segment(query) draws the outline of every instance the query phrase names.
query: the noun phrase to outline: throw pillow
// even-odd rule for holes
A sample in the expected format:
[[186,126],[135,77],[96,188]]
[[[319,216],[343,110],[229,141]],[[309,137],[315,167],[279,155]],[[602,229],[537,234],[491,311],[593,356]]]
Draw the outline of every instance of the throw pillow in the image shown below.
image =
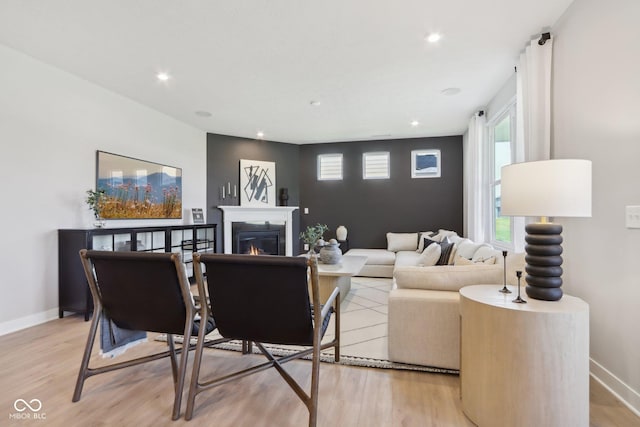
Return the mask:
[[421,253],[422,253],[425,248],[424,245],[424,238],[429,238],[433,235],[435,234],[435,233],[431,231],[426,231],[428,232],[423,232],[419,233],[420,235],[419,240],[418,247],[416,252]]
[[441,255],[436,265],[448,265],[449,263],[449,259],[453,250],[454,244],[450,242],[449,242],[447,238],[446,238],[441,242],[440,243],[441,251]]
[[495,249],[489,245],[481,247],[475,252],[471,258],[474,262],[487,260],[492,257],[496,259],[498,258],[502,259],[502,251]]
[[440,245],[440,241],[433,240],[433,239],[429,237],[425,237],[422,239],[423,249],[423,250],[427,248],[429,246],[435,243]]
[[422,253],[418,258],[417,265],[422,266],[431,266],[436,265],[441,255],[441,246],[437,244],[433,244],[426,247]]
[[441,249],[441,253],[440,258],[436,264],[437,265],[448,265],[452,256],[455,245],[449,241],[446,236],[442,241],[437,241],[430,238],[424,238],[423,241],[425,249],[434,244],[438,244]]
[[466,239],[458,244],[457,253],[463,257],[469,259],[471,259],[476,251],[483,246],[490,246],[483,243],[476,243],[468,239]]
[[392,252],[403,251],[414,251],[417,249],[418,239],[418,233],[386,233],[388,243],[387,250]]
[[483,261],[481,261],[475,262],[459,255],[455,257],[454,264],[452,265],[469,265],[490,264],[495,264],[496,259],[494,258],[496,257],[491,257]]
[[451,230],[439,229],[438,233],[434,236],[433,235],[432,239],[438,241],[442,241],[447,237],[453,236],[457,236],[457,232]]

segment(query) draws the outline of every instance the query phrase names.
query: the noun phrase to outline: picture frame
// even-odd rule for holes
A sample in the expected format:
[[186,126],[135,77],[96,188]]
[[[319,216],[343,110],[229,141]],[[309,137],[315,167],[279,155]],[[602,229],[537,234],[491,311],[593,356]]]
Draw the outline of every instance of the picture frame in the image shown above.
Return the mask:
[[193,224],[203,224],[205,223],[203,209],[201,208],[192,208],[192,216]]
[[175,167],[98,150],[96,154],[96,191],[104,192],[105,200],[100,210],[102,219],[182,219],[182,168]]
[[411,155],[411,178],[437,178],[441,177],[441,152],[437,149],[423,149],[419,150],[412,150]]
[[240,206],[276,206],[276,163],[267,161],[252,160],[240,159]]

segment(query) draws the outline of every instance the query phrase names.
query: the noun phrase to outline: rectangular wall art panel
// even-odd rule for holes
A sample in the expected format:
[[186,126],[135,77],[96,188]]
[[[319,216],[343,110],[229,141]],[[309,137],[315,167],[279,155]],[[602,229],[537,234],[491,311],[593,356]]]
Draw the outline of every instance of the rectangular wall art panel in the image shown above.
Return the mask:
[[434,149],[432,150],[413,150],[411,153],[411,178],[439,178],[441,175],[441,158],[440,150]]
[[96,191],[103,191],[106,197],[100,210],[102,217],[106,219],[141,219],[182,218],[182,169],[110,153],[97,151],[97,174]]
[[240,202],[241,206],[276,206],[276,166],[275,162],[240,159]]

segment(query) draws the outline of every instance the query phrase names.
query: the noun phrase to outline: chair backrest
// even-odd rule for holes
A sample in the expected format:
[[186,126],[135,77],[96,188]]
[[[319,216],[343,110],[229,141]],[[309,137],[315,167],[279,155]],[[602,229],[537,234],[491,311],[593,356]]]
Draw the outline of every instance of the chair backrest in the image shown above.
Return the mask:
[[[280,344],[311,345],[313,341],[313,326],[308,286],[307,258],[301,257],[207,254],[195,254],[194,263],[201,262],[206,268],[206,281],[212,315],[220,333],[225,338],[240,339],[268,343]],[[200,265],[196,265],[197,280],[202,281],[202,277]]]
[[192,305],[187,277],[178,254],[162,253],[119,252],[83,250],[80,252],[86,274],[96,278],[93,284],[89,279],[94,297],[98,297],[104,311],[114,322],[119,327],[127,329],[180,334],[184,333],[188,304]]

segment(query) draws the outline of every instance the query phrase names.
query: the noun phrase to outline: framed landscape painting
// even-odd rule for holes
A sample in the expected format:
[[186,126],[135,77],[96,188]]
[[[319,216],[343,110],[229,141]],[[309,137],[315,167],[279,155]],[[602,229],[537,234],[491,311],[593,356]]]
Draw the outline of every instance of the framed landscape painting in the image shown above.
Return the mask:
[[105,200],[100,210],[103,219],[182,219],[182,169],[157,163],[137,159],[97,150],[97,167],[96,190],[105,192]]
[[276,166],[275,162],[240,159],[240,206],[276,206],[275,183]]
[[429,150],[413,150],[411,153],[411,178],[439,178],[441,175],[441,161],[440,150],[431,149]]

